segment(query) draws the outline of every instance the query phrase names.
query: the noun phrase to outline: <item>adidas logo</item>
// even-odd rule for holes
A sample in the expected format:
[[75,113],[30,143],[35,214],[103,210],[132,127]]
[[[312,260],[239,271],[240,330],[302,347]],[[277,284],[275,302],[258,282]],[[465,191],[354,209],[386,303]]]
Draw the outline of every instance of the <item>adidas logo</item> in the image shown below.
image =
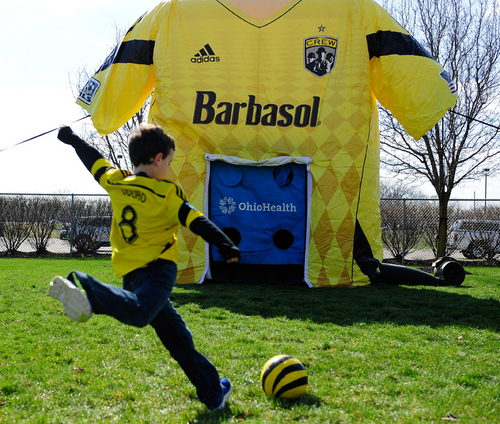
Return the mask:
[[220,62],[220,57],[215,55],[214,51],[213,50],[209,44],[205,44],[204,48],[200,49],[200,51],[194,55],[194,57],[190,59],[192,63],[216,62]]

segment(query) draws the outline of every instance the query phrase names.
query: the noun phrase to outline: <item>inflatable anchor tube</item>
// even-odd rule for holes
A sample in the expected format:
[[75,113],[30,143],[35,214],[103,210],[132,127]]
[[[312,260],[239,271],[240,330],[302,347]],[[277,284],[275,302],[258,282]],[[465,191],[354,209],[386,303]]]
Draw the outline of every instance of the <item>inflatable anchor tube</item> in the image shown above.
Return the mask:
[[461,264],[455,261],[449,261],[441,264],[435,272],[435,276],[420,270],[398,265],[383,263],[379,264],[380,275],[378,284],[397,285],[417,285],[440,286],[447,286],[454,285],[459,286],[464,280],[465,276],[465,272]]
[[398,265],[383,263],[379,264],[380,275],[379,284],[396,285],[439,285],[440,280],[432,275],[420,270]]

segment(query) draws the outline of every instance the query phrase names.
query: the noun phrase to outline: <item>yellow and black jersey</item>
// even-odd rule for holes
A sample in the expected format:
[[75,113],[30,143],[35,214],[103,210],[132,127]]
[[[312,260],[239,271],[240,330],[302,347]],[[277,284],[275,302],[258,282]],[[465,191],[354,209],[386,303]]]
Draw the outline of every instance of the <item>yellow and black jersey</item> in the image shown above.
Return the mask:
[[94,163],[91,172],[102,187],[109,193],[113,209],[113,218],[110,239],[113,250],[113,267],[117,276],[122,276],[136,268],[140,268],[157,259],[166,259],[177,263],[178,253],[178,244],[176,234],[181,224],[189,228],[191,222],[203,214],[193,208],[189,207],[185,195],[177,185],[169,181],[153,179],[143,175],[133,175],[111,167],[105,159],[100,159]]
[[112,248],[112,262],[115,273],[119,278],[135,269],[141,268],[158,259],[170,260],[177,263],[178,259],[178,242],[176,233],[181,225],[188,228],[208,242],[217,246],[225,260],[239,255],[238,250],[226,236],[189,203],[182,189],[173,182],[151,178],[144,174],[134,174],[114,167],[94,148],[75,135],[69,128],[65,127],[59,134],[60,139],[74,147],[80,158],[99,184],[109,193],[113,210],[113,215],[110,238]]
[[[90,112],[96,129],[103,135],[116,130],[135,113],[154,89],[150,118],[175,138],[177,149],[169,178],[180,183],[195,206],[201,209],[205,196],[205,154],[222,154],[255,161],[281,156],[310,157],[313,181],[307,265],[307,277],[314,286],[368,284],[368,279],[356,264],[355,239],[368,240],[374,257],[382,259],[379,201],[379,146],[377,100],[392,111],[411,136],[418,139],[435,124],[457,100],[448,74],[407,31],[373,0],[291,0],[288,5],[267,19],[255,20],[224,0],[172,0],[163,2],[138,20],[80,93],[78,103]],[[204,269],[204,256],[197,243],[186,243],[190,254],[182,259],[180,267],[187,267],[186,282],[199,279]]]

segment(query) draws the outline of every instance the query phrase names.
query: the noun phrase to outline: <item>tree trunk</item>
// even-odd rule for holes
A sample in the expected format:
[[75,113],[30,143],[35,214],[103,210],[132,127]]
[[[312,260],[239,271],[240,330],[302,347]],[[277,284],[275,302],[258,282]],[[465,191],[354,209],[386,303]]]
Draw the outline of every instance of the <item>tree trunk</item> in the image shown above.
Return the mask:
[[439,197],[439,224],[438,233],[437,254],[437,258],[442,257],[446,255],[447,245],[448,218],[448,211],[449,195],[445,195],[441,194]]

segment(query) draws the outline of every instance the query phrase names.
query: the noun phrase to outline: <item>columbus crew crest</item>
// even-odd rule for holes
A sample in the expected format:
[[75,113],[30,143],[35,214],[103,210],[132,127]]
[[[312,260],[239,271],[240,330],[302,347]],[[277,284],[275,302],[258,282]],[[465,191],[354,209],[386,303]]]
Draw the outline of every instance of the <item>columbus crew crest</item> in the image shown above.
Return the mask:
[[335,66],[337,51],[338,39],[324,36],[317,36],[304,39],[304,67],[310,72],[319,77],[329,74]]

